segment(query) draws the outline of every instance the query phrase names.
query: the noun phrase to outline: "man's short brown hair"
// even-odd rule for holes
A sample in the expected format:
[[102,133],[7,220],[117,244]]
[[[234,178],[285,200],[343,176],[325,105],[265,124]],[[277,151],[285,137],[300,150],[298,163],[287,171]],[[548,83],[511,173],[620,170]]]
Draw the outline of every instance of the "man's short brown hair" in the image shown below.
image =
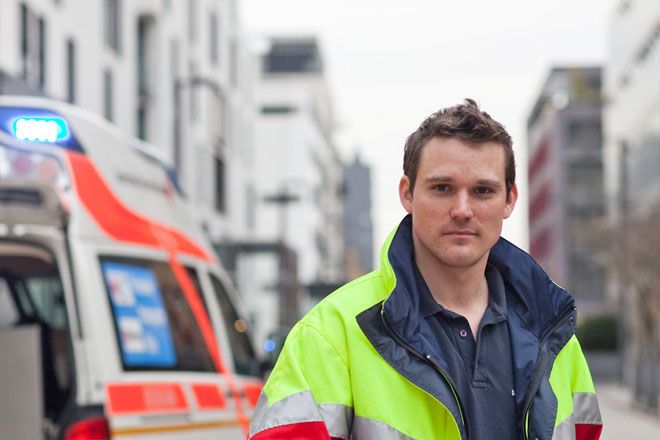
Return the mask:
[[467,98],[464,103],[455,106],[442,109],[431,115],[424,121],[416,131],[409,135],[405,143],[403,169],[404,173],[409,179],[411,193],[414,187],[420,158],[423,149],[429,140],[435,137],[446,138],[457,138],[469,144],[479,144],[489,142],[499,143],[503,146],[505,154],[505,177],[506,191],[508,196],[515,181],[515,163],[511,137],[507,132],[502,124],[492,119],[488,113],[482,111],[474,100]]

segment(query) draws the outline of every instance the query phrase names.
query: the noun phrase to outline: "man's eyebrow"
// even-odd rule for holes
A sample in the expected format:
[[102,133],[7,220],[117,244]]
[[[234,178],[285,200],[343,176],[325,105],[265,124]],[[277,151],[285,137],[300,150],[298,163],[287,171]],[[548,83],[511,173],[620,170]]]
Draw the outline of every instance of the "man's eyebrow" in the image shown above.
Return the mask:
[[[432,176],[425,177],[424,181],[428,183],[439,182],[451,182],[455,180],[455,179],[449,176],[444,176],[442,175]],[[495,179],[479,179],[476,184],[481,185],[495,187],[499,187],[503,186],[501,182]]]
[[487,179],[479,179],[478,182],[479,185],[489,186],[496,187],[501,187],[502,185],[502,183],[497,180]]
[[424,179],[427,182],[450,182],[454,180],[454,179],[448,176],[435,176],[431,175],[433,176],[429,176]]

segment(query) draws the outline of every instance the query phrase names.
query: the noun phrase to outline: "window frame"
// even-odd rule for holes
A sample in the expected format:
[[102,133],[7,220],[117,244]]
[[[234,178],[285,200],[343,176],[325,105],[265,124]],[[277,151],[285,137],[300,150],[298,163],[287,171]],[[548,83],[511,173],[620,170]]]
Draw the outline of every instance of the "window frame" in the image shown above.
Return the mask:
[[[260,359],[258,354],[252,337],[250,323],[244,310],[227,277],[210,270],[207,274],[214,302],[217,304],[221,326],[225,341],[231,355],[231,370],[236,374],[240,376],[247,376],[258,377],[260,374]],[[233,323],[228,321],[223,304],[215,287],[214,282],[214,278],[222,288],[225,296],[228,302],[231,306],[236,317],[243,320],[247,325],[246,331],[241,333],[249,348],[250,360],[246,371],[239,367],[236,357],[236,351],[232,342],[231,331]]]
[[[180,363],[180,356],[175,336],[170,312],[165,298],[166,294],[156,273],[153,274],[158,282],[164,309],[167,316],[168,328],[172,341],[176,363],[172,366],[144,365],[127,365],[125,358],[118,325],[116,312],[115,312],[103,267],[103,262],[107,261],[147,268],[153,271],[152,265],[161,265],[167,268],[173,279],[177,284],[179,290],[181,289],[169,263],[165,260],[156,257],[131,255],[108,252],[98,254],[98,269],[100,274],[109,313],[116,340],[118,359],[124,372],[156,371],[163,372],[217,373],[211,355],[205,343],[201,329],[194,317],[191,307],[184,295],[182,299],[186,304],[189,314],[197,329],[199,344],[203,351],[198,353],[198,362],[206,364],[206,368],[197,368],[193,369],[182,367]],[[194,265],[183,263],[184,267],[189,275],[191,270],[196,273],[198,282],[193,279],[193,283],[198,289],[201,284],[200,270]],[[212,321],[204,295],[203,291],[198,292],[210,320]]]
[[105,45],[118,54],[121,53],[122,27],[122,0],[104,0],[104,13],[102,18],[104,24],[103,28]]

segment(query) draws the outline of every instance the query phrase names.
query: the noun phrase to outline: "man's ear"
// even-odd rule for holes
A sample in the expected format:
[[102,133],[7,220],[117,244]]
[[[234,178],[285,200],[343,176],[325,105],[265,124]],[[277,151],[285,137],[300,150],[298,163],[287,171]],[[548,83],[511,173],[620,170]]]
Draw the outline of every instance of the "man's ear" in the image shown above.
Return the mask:
[[409,178],[405,175],[401,177],[399,184],[399,191],[400,201],[403,207],[407,212],[411,214],[413,209],[413,197],[412,190]]
[[507,197],[506,203],[504,211],[504,219],[509,218],[512,213],[518,198],[518,192],[516,184],[514,183],[511,188]]

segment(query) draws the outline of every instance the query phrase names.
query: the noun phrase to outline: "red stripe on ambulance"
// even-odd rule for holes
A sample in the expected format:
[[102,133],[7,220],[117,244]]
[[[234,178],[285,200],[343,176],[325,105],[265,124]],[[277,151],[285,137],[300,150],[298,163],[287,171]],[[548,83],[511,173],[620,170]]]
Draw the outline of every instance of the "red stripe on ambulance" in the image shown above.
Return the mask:
[[219,385],[213,384],[193,384],[192,388],[199,408],[211,410],[216,409],[224,409],[228,406],[222,390]]
[[176,247],[177,251],[195,256],[206,261],[213,261],[212,257],[202,248],[179,232],[136,213],[127,207],[112,193],[94,165],[85,155],[73,152],[68,152],[67,156],[70,162],[76,186],[76,191],[84,205],[102,230],[116,240],[155,247],[161,247],[163,239],[167,238],[172,241],[172,247]]
[[189,407],[184,394],[181,384],[163,383],[149,383],[147,384],[108,384],[106,388],[107,398],[108,403],[107,407],[109,415],[115,415],[145,413],[180,412],[188,411]]
[[262,390],[262,384],[258,382],[244,382],[244,391],[249,403],[251,407],[255,407],[256,405]]
[[116,240],[166,249],[169,254],[169,263],[198,324],[207,348],[217,371],[225,376],[236,407],[237,417],[247,436],[249,423],[241,404],[238,389],[232,375],[226,368],[219,352],[211,324],[198,293],[184,268],[176,258],[176,253],[180,252],[192,255],[210,262],[215,260],[200,247],[179,232],[140,215],[127,207],[114,195],[93,163],[84,155],[74,152],[68,152],[67,156],[70,162],[77,192],[82,202],[101,229]]

